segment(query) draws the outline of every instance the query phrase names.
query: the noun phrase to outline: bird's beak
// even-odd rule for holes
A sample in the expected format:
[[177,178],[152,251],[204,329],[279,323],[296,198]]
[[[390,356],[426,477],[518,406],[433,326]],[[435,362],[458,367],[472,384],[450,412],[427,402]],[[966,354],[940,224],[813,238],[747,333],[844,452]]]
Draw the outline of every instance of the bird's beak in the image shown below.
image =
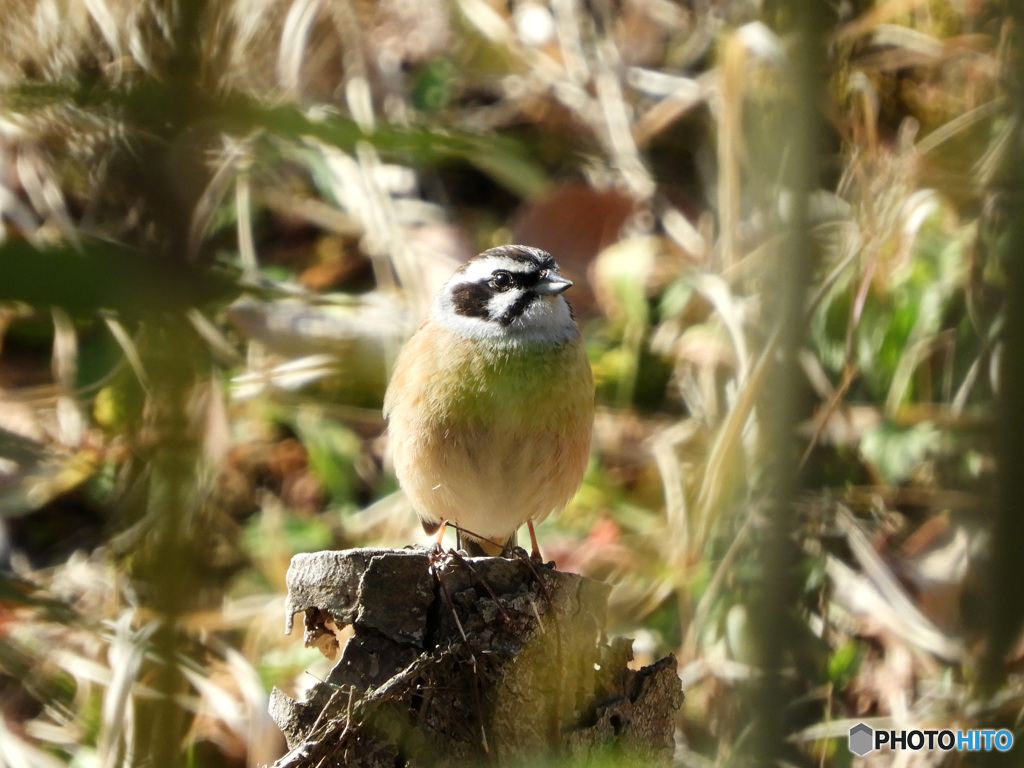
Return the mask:
[[561,293],[573,285],[573,282],[554,271],[548,271],[537,284],[533,289],[537,294],[544,295],[556,295]]

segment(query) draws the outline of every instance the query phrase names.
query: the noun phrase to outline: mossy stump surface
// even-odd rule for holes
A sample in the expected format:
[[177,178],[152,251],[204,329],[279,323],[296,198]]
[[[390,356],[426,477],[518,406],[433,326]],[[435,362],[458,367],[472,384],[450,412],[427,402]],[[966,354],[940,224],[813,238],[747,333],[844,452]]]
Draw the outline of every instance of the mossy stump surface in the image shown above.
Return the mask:
[[295,556],[288,571],[287,629],[298,612],[305,615],[305,640],[334,658],[339,629],[349,624],[353,630],[328,678],[314,686],[305,702],[296,702],[275,688],[270,712],[287,738],[289,751],[275,766],[389,766],[538,765],[542,760],[575,763],[621,758],[644,765],[667,765],[672,757],[675,718],[683,697],[673,656],[638,670],[628,669],[632,641],[622,638],[607,643],[604,636],[608,586],[585,577],[560,572],[519,559],[443,557],[407,550],[357,549]]

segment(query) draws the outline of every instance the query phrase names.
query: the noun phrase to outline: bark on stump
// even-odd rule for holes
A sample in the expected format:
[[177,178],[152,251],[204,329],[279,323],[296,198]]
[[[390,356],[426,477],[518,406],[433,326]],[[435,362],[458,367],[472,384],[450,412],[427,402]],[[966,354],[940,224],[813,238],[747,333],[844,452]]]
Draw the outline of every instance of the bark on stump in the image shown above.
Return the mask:
[[269,710],[288,741],[289,751],[275,766],[389,766],[513,765],[555,756],[576,763],[619,756],[644,765],[668,765],[673,754],[675,717],[684,697],[672,655],[638,671],[628,669],[632,640],[604,641],[608,586],[578,575],[562,573],[521,560],[494,558],[446,558],[432,569],[430,556],[424,551],[359,549],[294,556],[288,572],[287,632],[297,612],[305,615],[305,640],[332,657],[338,646],[335,631],[348,624],[354,631],[327,680],[314,686],[305,702],[296,702],[275,688]]

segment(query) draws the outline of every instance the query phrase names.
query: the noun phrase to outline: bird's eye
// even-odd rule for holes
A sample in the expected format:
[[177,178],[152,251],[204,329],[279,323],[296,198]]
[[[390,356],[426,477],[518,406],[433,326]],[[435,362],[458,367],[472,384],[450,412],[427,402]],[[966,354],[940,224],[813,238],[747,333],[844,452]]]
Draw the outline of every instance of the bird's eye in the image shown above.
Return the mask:
[[512,286],[513,282],[511,274],[509,272],[502,270],[498,270],[491,275],[490,285],[494,288],[502,291],[506,290]]

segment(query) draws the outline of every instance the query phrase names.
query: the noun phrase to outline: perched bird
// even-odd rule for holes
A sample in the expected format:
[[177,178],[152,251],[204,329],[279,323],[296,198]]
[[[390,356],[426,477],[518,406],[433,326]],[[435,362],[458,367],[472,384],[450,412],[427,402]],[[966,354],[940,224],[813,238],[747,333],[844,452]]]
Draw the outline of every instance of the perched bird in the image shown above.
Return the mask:
[[515,544],[517,529],[528,524],[535,559],[540,557],[533,526],[567,503],[581,485],[589,454],[595,404],[592,373],[575,319],[563,292],[572,286],[548,252],[521,245],[505,245],[487,250],[460,267],[438,293],[427,319],[401,350],[385,397],[384,412],[389,421],[390,443],[396,474],[427,532],[442,535],[447,522],[458,527],[458,545],[472,554],[498,554]]

